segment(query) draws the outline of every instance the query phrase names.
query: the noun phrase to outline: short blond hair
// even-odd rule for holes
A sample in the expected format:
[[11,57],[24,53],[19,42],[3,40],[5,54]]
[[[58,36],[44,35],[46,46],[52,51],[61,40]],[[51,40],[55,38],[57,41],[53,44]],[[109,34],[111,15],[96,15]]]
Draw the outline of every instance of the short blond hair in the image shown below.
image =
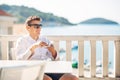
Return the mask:
[[28,25],[33,21],[36,20],[38,21],[42,21],[43,20],[39,17],[37,16],[30,16],[26,19],[25,24]]

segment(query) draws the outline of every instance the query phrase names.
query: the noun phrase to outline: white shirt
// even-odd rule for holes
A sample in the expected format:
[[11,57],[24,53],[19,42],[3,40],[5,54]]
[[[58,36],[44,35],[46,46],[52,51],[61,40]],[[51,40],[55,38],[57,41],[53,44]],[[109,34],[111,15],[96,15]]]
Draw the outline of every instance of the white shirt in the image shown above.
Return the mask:
[[[25,36],[24,36],[18,39],[16,45],[16,49],[15,50],[17,57],[17,59],[25,60],[29,59],[28,58],[31,54],[30,47],[34,44],[38,42],[42,41],[48,44],[49,46],[51,43],[46,37],[40,36],[38,40],[36,42],[35,40],[30,37],[32,36],[27,35]],[[35,49],[34,54],[30,59],[31,60],[54,60],[54,59],[51,53],[47,48],[43,47],[39,47]]]

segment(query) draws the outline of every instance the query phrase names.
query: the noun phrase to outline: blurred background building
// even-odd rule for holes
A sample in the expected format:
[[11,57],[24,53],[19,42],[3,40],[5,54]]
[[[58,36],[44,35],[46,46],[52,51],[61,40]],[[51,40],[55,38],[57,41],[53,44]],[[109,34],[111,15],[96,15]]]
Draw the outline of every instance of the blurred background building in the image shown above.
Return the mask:
[[[10,14],[6,12],[5,11],[0,9],[0,35],[13,35],[14,31],[13,33],[14,29],[13,24],[14,26],[14,23],[18,20]],[[1,41],[0,43],[0,58],[1,56]],[[9,42],[9,47],[13,45],[12,42]]]
[[0,10],[0,35],[12,35],[13,33],[13,27],[14,23],[18,20],[10,14],[9,14],[6,12],[2,10]]

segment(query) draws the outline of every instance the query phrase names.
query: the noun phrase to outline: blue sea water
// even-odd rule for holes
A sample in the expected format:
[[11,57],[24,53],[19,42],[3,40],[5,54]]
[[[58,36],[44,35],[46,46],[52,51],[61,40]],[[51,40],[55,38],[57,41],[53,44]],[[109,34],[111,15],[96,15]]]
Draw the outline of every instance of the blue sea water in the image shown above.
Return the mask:
[[[42,34],[45,35],[120,35],[120,25],[77,25],[75,26],[68,26],[52,27],[43,27],[42,30]],[[84,62],[85,64],[89,64],[90,62],[90,43],[89,41],[85,41],[84,44]],[[114,45],[113,41],[109,41],[109,68],[113,68],[114,66],[113,67],[114,61]],[[95,42],[97,43],[96,46],[96,58],[97,62],[96,64],[100,63],[101,61],[102,63],[102,42],[100,41]],[[77,41],[73,41],[72,44],[73,49],[72,50],[72,56],[73,54],[72,60],[74,61],[78,61],[77,57],[78,57]],[[65,49],[66,49],[65,47],[65,43],[66,42],[62,41],[60,43],[60,48]],[[60,53],[61,59],[65,59],[65,52],[62,52]]]
[[120,35],[120,25],[77,25],[75,26],[66,26],[52,27],[43,27],[42,30],[42,34],[49,35]]

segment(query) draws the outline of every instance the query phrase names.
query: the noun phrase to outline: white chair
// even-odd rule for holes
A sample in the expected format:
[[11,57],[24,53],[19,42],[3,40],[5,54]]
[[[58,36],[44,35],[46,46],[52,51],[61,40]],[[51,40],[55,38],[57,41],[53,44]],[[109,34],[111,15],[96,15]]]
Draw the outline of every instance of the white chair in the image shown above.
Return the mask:
[[44,70],[45,64],[33,64],[35,65],[23,66],[9,67],[7,67],[1,68],[0,73],[1,71],[0,76],[0,80],[43,80]]

